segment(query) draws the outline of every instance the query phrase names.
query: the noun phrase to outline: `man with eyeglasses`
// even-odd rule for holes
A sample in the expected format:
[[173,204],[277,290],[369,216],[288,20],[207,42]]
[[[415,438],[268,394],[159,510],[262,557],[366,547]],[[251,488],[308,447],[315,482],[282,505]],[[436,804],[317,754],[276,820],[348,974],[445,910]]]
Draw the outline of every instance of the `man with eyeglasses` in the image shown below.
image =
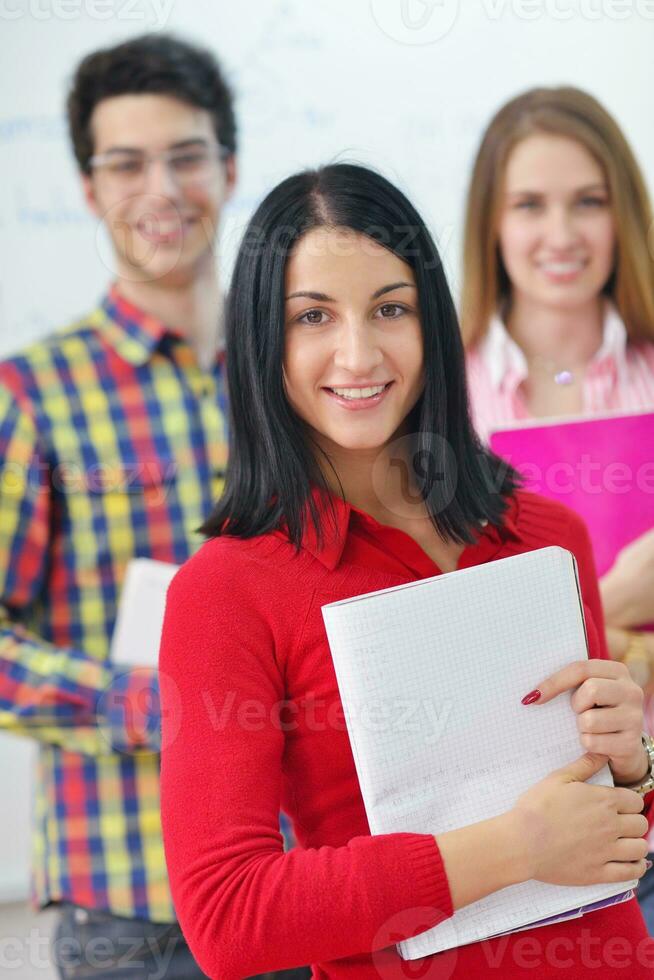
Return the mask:
[[[62,978],[203,978],[178,927],[168,885],[159,818],[159,732],[158,679],[154,668],[127,669],[110,663],[109,647],[126,567],[135,556],[182,564],[202,541],[196,530],[222,489],[226,455],[225,388],[220,286],[214,248],[222,208],[234,190],[236,175],[236,129],[231,92],[212,54],[163,34],[143,36],[87,56],[77,69],[67,103],[70,132],[87,204],[103,223],[111,240],[115,277],[97,310],[0,364],[0,726],[40,741],[34,816],[33,899],[35,906],[62,905],[52,953]],[[299,969],[284,976],[309,976]]]

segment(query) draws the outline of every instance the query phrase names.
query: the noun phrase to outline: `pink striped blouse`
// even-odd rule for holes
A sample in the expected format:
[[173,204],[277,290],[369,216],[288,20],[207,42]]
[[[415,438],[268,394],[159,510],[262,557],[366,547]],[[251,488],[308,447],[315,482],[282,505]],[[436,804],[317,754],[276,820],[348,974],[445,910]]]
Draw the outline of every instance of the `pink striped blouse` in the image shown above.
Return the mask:
[[[602,344],[589,365],[582,385],[583,414],[591,415],[599,412],[654,408],[654,343],[633,344],[628,342],[626,329],[616,309],[609,304],[605,313]],[[485,441],[488,437],[490,430],[505,423],[531,417],[524,399],[522,385],[528,374],[528,366],[523,352],[512,338],[499,317],[494,317],[487,333],[480,343],[469,352],[467,359],[468,384],[474,425]]]
[[[582,387],[583,414],[590,415],[606,411],[654,409],[654,343],[630,344],[625,326],[614,306],[607,305],[604,319],[602,344],[589,365]],[[501,319],[497,316],[492,319],[487,335],[467,354],[467,376],[473,423],[485,442],[492,430],[508,422],[531,418],[523,396],[522,384],[528,376],[528,366],[523,352],[509,334]],[[645,722],[648,731],[654,734],[654,697],[646,703]],[[654,851],[654,827],[648,835],[650,851]]]

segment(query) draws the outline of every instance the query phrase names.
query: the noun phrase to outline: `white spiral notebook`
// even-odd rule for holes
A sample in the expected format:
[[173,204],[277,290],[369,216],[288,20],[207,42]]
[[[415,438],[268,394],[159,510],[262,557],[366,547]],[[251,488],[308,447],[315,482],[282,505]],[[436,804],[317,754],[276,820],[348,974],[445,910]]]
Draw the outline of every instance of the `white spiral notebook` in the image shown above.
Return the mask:
[[[554,770],[583,755],[569,692],[542,706],[523,706],[520,699],[542,680],[571,661],[587,658],[587,642],[575,560],[571,553],[555,546],[328,604],[322,610],[371,834],[412,832],[437,835],[508,811],[521,793]],[[500,890],[460,910],[439,925],[398,945],[400,956],[410,960],[496,935],[583,914],[594,907],[630,899],[637,880],[617,884],[571,887],[529,881]],[[613,785],[607,766],[589,782]]]

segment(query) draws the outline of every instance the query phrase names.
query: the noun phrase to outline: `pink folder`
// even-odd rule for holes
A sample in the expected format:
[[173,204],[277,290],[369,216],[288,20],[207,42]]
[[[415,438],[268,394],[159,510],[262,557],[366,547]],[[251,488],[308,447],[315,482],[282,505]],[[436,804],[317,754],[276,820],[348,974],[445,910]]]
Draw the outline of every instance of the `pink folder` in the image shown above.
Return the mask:
[[648,412],[549,422],[525,423],[495,431],[490,438],[491,449],[510,462],[525,478],[525,488],[566,504],[583,517],[591,534],[598,574],[603,575],[610,567],[621,548],[654,526],[654,412]]
[[[523,423],[493,432],[489,440],[492,450],[510,462],[523,475],[525,488],[564,503],[583,517],[589,528],[599,577],[609,569],[621,548],[654,526],[654,412],[584,419]],[[616,900],[623,901],[633,896],[632,891]],[[604,902],[595,907],[603,907],[610,902]]]

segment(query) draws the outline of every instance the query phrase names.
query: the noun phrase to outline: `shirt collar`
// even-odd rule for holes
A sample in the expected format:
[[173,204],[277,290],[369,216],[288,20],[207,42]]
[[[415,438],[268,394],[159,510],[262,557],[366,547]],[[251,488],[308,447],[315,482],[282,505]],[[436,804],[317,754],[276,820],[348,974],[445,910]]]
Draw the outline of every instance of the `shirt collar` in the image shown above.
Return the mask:
[[302,540],[302,547],[329,569],[333,570],[338,566],[344,550],[351,516],[353,508],[348,502],[333,494],[329,495],[315,486],[310,493],[317,512],[322,533],[322,540],[319,540],[311,513],[309,503],[307,506],[305,524]]
[[[481,343],[481,355],[489,371],[491,383],[497,390],[506,382],[513,381],[517,386],[528,376],[528,367],[524,353],[509,333],[500,316],[496,314],[491,320],[487,333]],[[628,338],[626,328],[616,308],[611,302],[607,301],[604,314],[602,342],[590,365],[611,364],[615,365],[620,381],[626,383],[628,370],[627,349]]]
[[119,292],[115,282],[100,305],[102,331],[119,355],[125,360],[137,366],[147,363],[167,335],[182,339],[181,334],[165,325],[163,321],[147,313],[127,300]]
[[628,336],[626,327],[615,306],[607,301],[603,326],[603,335],[602,344],[593,359],[593,363],[598,365],[604,362],[608,362],[615,365],[620,383],[624,384],[628,383]]
[[[336,495],[329,495],[314,486],[312,493],[312,497],[316,507],[323,533],[323,541],[319,540],[307,505],[307,518],[302,540],[302,548],[306,550],[332,572],[339,564],[344,551],[351,520],[356,520],[373,527],[380,527],[377,521],[365,512],[360,510]],[[501,527],[487,524],[479,534],[476,547],[480,545],[493,553],[502,545],[508,537],[518,541],[520,536],[516,522],[517,506],[517,497],[510,497]],[[280,534],[286,536],[282,530]]]
[[481,343],[481,352],[484,362],[488,368],[492,385],[497,389],[512,374],[520,382],[527,377],[528,369],[526,359],[521,349],[510,335],[500,316],[496,314],[492,318],[487,332]]

